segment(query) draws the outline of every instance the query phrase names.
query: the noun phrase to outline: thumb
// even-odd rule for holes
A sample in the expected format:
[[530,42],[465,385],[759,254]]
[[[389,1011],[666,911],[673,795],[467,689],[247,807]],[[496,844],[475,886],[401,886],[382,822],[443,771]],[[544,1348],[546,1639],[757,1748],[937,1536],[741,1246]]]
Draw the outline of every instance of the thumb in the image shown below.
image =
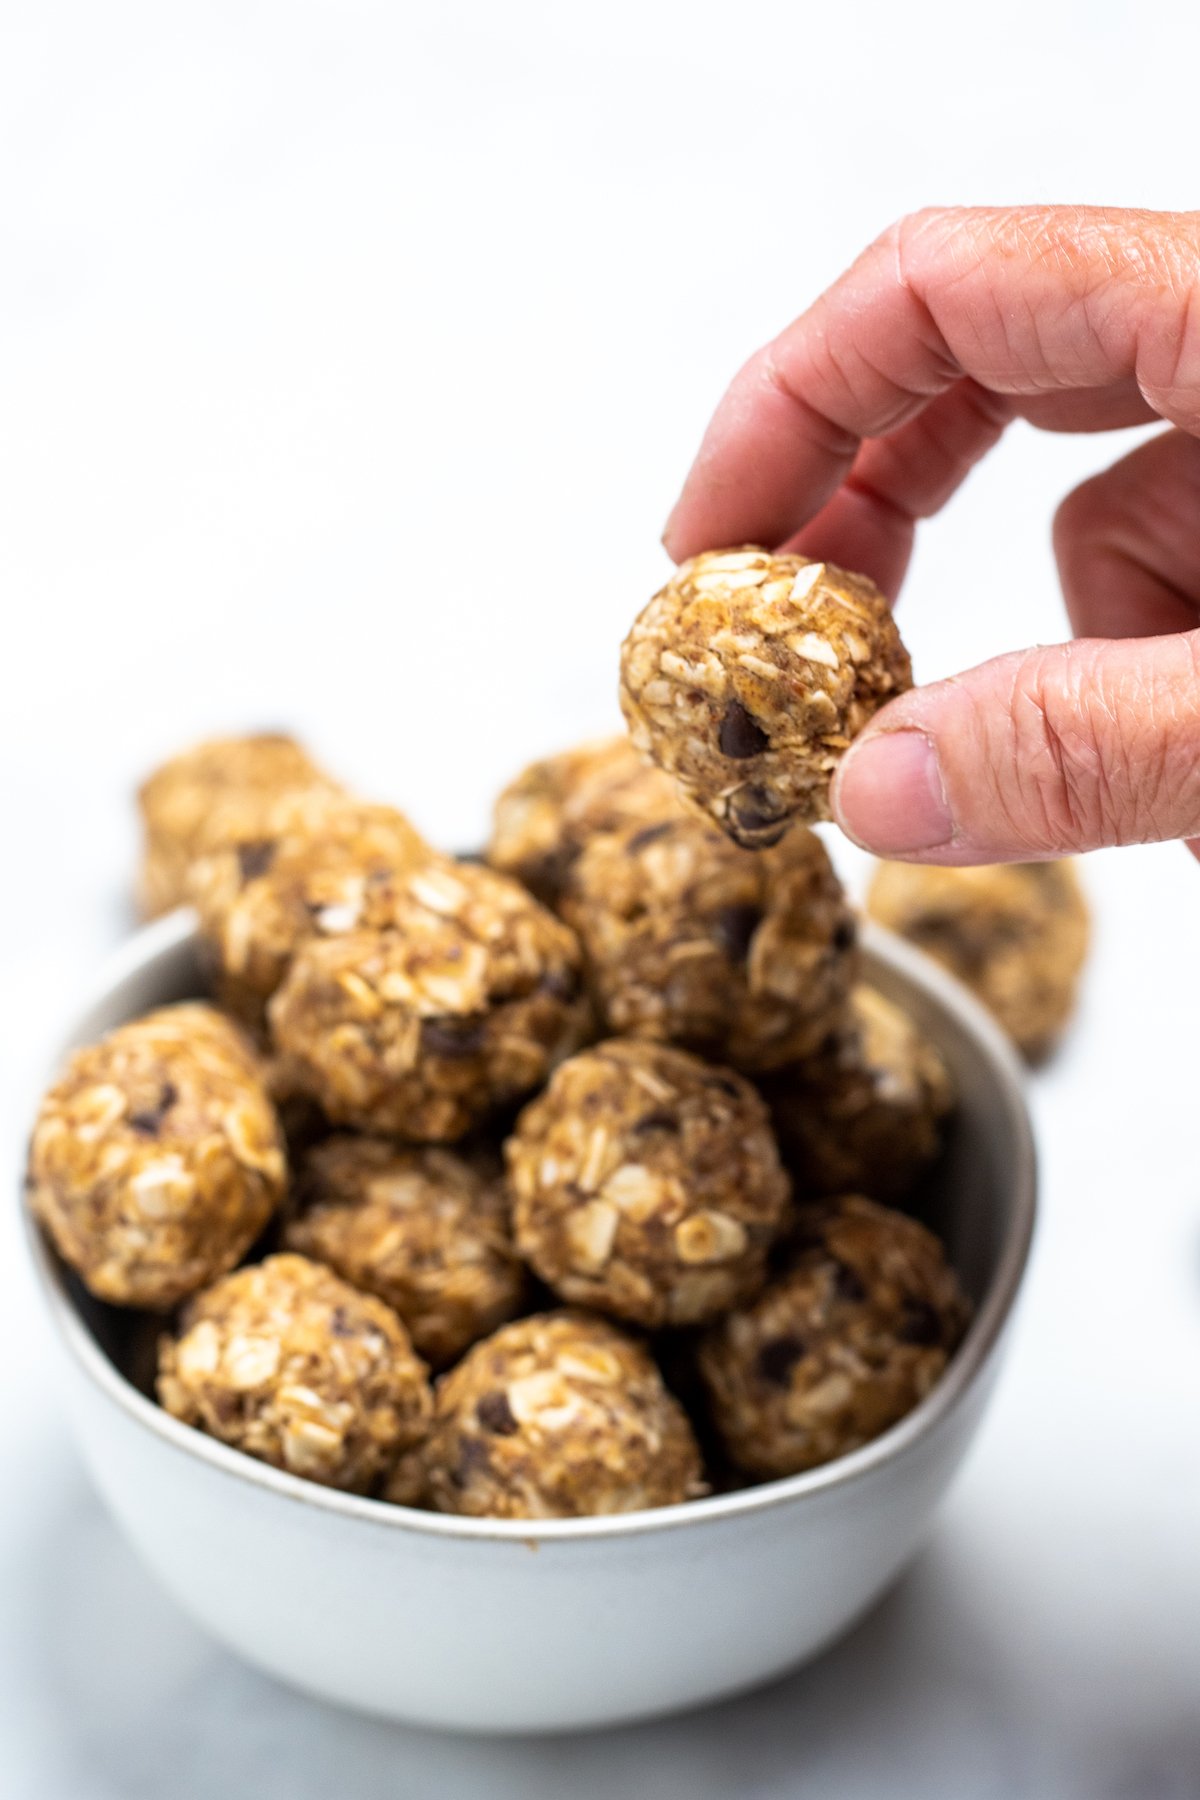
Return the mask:
[[844,757],[833,789],[834,816],[849,837],[883,857],[946,864],[1040,859],[1097,847],[1200,836],[1200,631],[1153,638],[1082,641],[1000,657],[960,676],[905,694],[882,709]]

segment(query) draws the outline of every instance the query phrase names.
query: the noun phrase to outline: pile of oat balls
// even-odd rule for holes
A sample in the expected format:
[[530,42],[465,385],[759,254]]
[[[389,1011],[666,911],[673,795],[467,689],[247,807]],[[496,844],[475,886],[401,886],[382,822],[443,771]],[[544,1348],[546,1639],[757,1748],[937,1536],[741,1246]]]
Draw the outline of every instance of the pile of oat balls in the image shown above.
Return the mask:
[[[800,557],[745,550],[693,558],[646,607],[623,648],[622,697],[630,735],[565,751],[525,770],[500,794],[484,861],[460,860],[431,847],[397,809],[350,794],[285,735],[210,741],[164,764],[141,789],[143,911],[193,906],[209,997],[160,1008],[76,1053],[42,1104],[30,1148],[28,1200],[61,1256],[99,1301],[161,1316],[157,1398],[178,1419],[276,1467],[336,1488],[457,1515],[544,1518],[634,1512],[812,1468],[862,1445],[903,1417],[936,1383],[965,1330],[969,1308],[938,1240],[916,1216],[955,1100],[944,1060],[912,1020],[860,978],[855,915],[817,835],[838,757],[878,706],[912,680],[887,604],[866,579]],[[940,959],[983,997],[1031,1057],[1045,1054],[1069,1015],[1086,942],[1086,913],[1072,872],[1062,865],[965,871],[888,866],[878,870],[869,909]]]

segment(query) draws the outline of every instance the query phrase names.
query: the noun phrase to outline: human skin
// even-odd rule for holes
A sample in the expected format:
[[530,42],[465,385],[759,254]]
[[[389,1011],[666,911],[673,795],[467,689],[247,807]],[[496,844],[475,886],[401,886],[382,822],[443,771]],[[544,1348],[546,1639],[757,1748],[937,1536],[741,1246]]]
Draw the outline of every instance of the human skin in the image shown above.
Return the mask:
[[1200,214],[1061,207],[927,210],[892,225],[815,303],[742,368],[717,409],[666,529],[665,546],[677,560],[718,545],[759,542],[864,570],[894,599],[909,563],[917,520],[936,514],[1015,417],[1047,430],[1081,432],[1166,424],[1111,467],[1075,489],[1057,510],[1053,545],[1075,642],[1016,651],[889,702],[844,756],[833,790],[834,815],[850,837],[884,857],[949,864],[1040,859],[1109,845],[1183,838],[1200,855],[1200,746]]

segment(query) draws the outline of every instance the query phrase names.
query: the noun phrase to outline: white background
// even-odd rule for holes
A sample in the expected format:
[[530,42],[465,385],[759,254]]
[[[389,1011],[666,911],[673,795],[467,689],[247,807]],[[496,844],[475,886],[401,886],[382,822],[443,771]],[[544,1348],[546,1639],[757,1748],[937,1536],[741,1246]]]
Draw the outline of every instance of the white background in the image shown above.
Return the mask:
[[[41,1045],[104,950],[126,929],[135,777],[188,738],[224,727],[292,724],[347,778],[401,803],[446,844],[477,840],[497,781],[529,755],[611,723],[617,639],[664,569],[657,534],[711,404],[734,366],[897,213],[933,201],[1063,200],[1196,205],[1199,14],[1191,3],[844,4],[400,4],[16,4],[0,5],[0,769],[4,817],[0,1060],[6,1140],[15,1161]],[[1044,1223],[1010,1364],[982,1439],[921,1563],[876,1616],[822,1663],[756,1698],[663,1726],[551,1745],[458,1743],[357,1720],[295,1697],[219,1652],[156,1591],[100,1511],[64,1433],[44,1334],[9,1210],[0,1225],[0,1791],[11,1800],[317,1800],[317,1796],[594,1796],[1168,1800],[1200,1793],[1200,1231],[1194,1031],[1200,870],[1172,846],[1092,859],[1097,948],[1079,1028],[1034,1095],[1046,1173]],[[1112,442],[1041,439],[1019,426],[921,543],[904,602],[903,625],[924,678],[1063,631],[1046,533],[1055,496],[1117,452]]]

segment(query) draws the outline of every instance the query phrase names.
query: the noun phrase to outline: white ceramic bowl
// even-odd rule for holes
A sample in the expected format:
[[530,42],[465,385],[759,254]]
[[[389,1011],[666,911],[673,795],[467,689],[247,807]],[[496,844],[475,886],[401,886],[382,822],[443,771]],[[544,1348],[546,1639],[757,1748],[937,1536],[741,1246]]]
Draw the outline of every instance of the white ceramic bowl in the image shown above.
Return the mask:
[[[817,1653],[871,1605],[912,1556],[980,1420],[996,1370],[1001,1342],[1026,1261],[1035,1210],[1035,1159],[1015,1058],[978,1005],[922,955],[869,925],[864,943],[870,979],[912,1011],[949,1059],[961,1098],[933,1204],[935,1221],[976,1308],[973,1325],[941,1383],[901,1424],[854,1454],[806,1474],[683,1506],[621,1517],[545,1522],[480,1521],[421,1513],[331,1491],[269,1468],[171,1419],[148,1398],[150,1339],[143,1327],[92,1304],[32,1227],[33,1260],[65,1354],[71,1415],[94,1480],[129,1538],[176,1599],[231,1648],[284,1680],[338,1702],[423,1725],[487,1731],[544,1731],[609,1724],[695,1705],[760,1682]],[[199,992],[189,915],[181,912],[140,931],[109,966],[63,1044],[62,1053],[150,1007]]]

